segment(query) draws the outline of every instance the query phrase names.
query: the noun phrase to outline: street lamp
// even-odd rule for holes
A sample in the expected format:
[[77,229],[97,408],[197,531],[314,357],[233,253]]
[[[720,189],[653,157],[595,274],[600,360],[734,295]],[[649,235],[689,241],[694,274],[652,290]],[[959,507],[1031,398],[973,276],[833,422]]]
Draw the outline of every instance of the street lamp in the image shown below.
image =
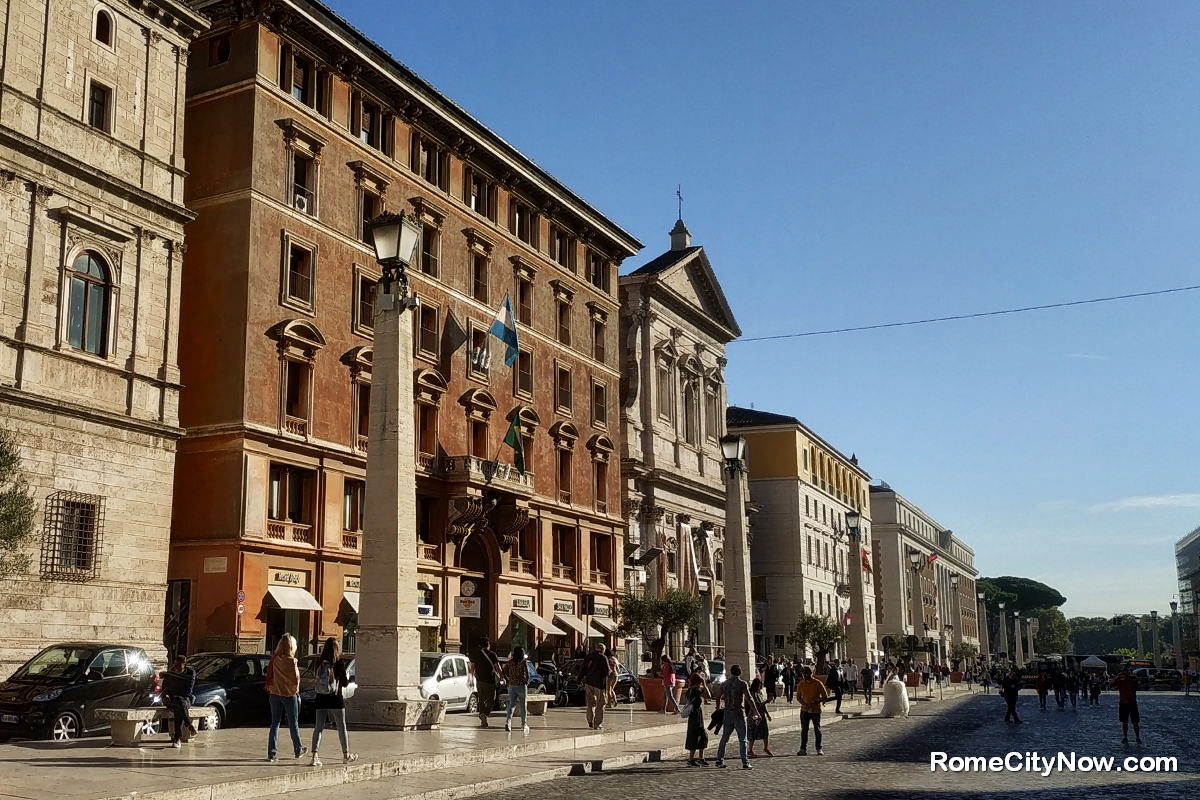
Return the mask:
[[986,614],[986,594],[981,591],[977,591],[977,634],[980,640],[980,650],[981,654],[990,659],[990,655],[988,622]]
[[1153,658],[1153,662],[1156,668],[1161,668],[1161,662],[1158,612],[1151,609],[1152,636]]
[[1014,612],[1014,628],[1016,637],[1015,650],[1015,659],[1018,669],[1023,669],[1024,665],[1024,647],[1022,627],[1021,612],[1018,610]]
[[751,573],[746,503],[747,491],[746,476],[747,444],[745,438],[731,434],[721,438],[720,442],[727,479],[725,483],[725,533],[723,545],[724,555],[725,611],[724,633],[725,645],[725,663],[730,666],[737,664],[743,668],[752,670],[754,666],[753,611],[751,592]]
[[394,279],[402,285],[399,295],[402,299],[407,297],[409,288],[406,270],[412,264],[421,238],[422,228],[412,215],[384,212],[366,224],[376,253],[376,258],[382,269],[382,295],[393,295],[391,285]]
[[1180,669],[1182,662],[1181,657],[1183,653],[1182,642],[1180,631],[1180,618],[1178,614],[1178,605],[1177,601],[1173,600],[1169,603],[1172,614],[1173,648],[1175,653],[1174,662],[1174,669]]
[[858,512],[851,510],[844,513],[845,525],[848,533],[851,540],[858,540],[861,534],[860,530],[861,516]]

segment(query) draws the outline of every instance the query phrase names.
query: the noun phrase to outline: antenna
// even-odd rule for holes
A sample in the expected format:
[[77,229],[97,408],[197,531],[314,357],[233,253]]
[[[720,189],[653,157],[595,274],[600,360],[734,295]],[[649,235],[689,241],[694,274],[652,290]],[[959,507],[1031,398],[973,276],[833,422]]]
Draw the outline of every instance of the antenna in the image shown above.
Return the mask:
[[678,219],[682,220],[682,202],[683,200],[681,192],[681,183],[677,187],[678,209]]

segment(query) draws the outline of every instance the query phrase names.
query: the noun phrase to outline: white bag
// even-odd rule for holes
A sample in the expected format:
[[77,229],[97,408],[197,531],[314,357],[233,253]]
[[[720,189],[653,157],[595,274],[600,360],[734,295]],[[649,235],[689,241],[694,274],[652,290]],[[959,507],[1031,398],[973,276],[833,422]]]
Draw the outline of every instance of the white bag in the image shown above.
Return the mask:
[[681,718],[686,718],[690,716],[694,709],[692,703],[689,703],[680,710],[680,714]]

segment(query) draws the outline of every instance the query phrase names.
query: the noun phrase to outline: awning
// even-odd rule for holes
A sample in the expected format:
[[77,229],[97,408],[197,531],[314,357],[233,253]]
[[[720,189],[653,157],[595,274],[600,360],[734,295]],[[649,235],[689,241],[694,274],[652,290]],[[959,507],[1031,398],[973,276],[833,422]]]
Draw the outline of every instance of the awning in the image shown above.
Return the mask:
[[608,617],[592,617],[591,622],[592,626],[605,634],[613,634],[619,626]]
[[297,587],[277,586],[268,586],[268,596],[282,609],[291,610],[322,611],[323,607],[312,594],[305,589]]
[[555,622],[566,626],[586,637],[589,636],[589,630],[582,620],[575,616],[563,614],[556,614],[554,618]]
[[527,624],[550,635],[565,635],[565,631],[561,630],[553,625],[533,612],[522,610],[513,610],[512,614]]
[[343,593],[343,599],[355,613],[359,613],[359,598],[360,596],[358,592],[347,592],[349,591]]

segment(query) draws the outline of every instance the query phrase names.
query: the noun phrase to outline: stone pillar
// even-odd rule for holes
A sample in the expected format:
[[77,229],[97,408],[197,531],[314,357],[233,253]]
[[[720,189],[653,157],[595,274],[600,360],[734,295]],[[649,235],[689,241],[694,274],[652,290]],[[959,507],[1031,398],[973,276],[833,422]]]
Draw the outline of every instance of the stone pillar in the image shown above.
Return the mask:
[[1182,669],[1184,664],[1180,620],[1180,615],[1173,610],[1172,615],[1173,649],[1175,654],[1173,667],[1177,669]]
[[1020,615],[1014,615],[1015,631],[1015,661],[1018,669],[1025,667],[1023,652],[1023,644],[1022,621]]
[[1000,637],[999,652],[1004,654],[1002,661],[1004,667],[1011,660],[1008,645],[1005,613],[1004,609],[999,609],[1000,624],[999,629]]
[[923,638],[924,629],[923,590],[920,571],[915,568],[910,563],[908,570],[911,591],[910,608],[910,613],[912,617],[912,635],[921,639],[920,648],[925,646]]
[[849,539],[851,551],[849,569],[850,605],[851,622],[847,629],[848,638],[847,651],[849,658],[854,659],[861,665],[870,664],[868,624],[864,591],[862,552],[862,534],[852,530]]
[[1152,659],[1156,668],[1161,668],[1161,653],[1159,631],[1159,621],[1156,613],[1151,616],[1152,624]]
[[375,320],[366,494],[361,569],[360,610],[356,658],[357,690],[349,705],[352,720],[357,724],[388,729],[436,728],[445,716],[445,701],[422,701],[419,692],[420,633],[417,624],[417,581],[415,449],[412,362],[412,327],[402,297],[381,293]]
[[979,642],[980,652],[985,658],[985,662],[990,660],[989,637],[985,602],[977,600],[977,631]]
[[749,680],[755,669],[753,634],[753,617],[750,586],[750,562],[746,505],[746,474],[741,468],[731,469],[726,468],[726,514],[724,544],[724,580],[726,604],[724,623],[724,649],[726,668],[735,664],[740,665],[745,679]]
[[1144,617],[1139,616],[1135,622],[1136,633],[1137,655],[1138,660],[1142,660],[1145,656],[1143,640],[1143,633]]

